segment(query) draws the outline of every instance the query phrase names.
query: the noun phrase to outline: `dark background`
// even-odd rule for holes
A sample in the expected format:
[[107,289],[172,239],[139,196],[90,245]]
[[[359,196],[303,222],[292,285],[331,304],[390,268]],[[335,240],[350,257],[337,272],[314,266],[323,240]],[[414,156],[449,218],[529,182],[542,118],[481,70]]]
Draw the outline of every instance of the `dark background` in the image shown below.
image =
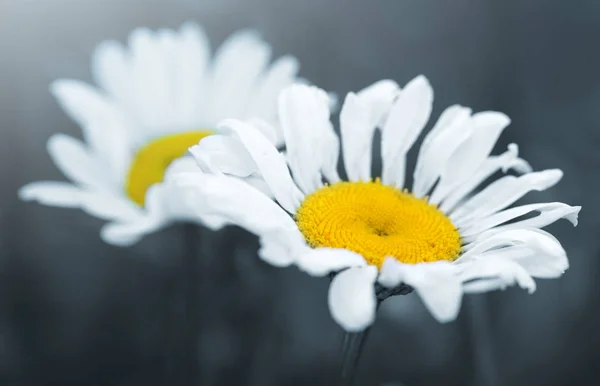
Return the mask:
[[551,226],[570,256],[571,268],[560,280],[538,281],[538,291],[530,296],[519,288],[466,298],[458,320],[442,326],[432,319],[415,295],[391,299],[380,311],[358,371],[358,385],[377,385],[394,381],[409,385],[600,385],[597,359],[600,355],[600,295],[598,290],[600,210],[594,206],[599,189],[600,145],[600,1],[529,0],[429,0],[346,1],[322,0],[100,0],[0,0],[0,385],[172,385],[181,315],[180,261],[190,248],[211,259],[207,296],[199,301],[203,333],[200,345],[202,385],[334,385],[342,333],[329,316],[326,302],[327,280],[312,278],[293,269],[276,269],[257,261],[255,238],[238,229],[228,229],[210,237],[198,229],[190,242],[190,231],[177,226],[147,238],[132,248],[121,249],[103,244],[98,235],[101,222],[78,211],[52,208],[17,201],[16,190],[27,182],[43,179],[63,179],[46,154],[45,141],[55,131],[80,136],[80,129],[64,115],[48,91],[48,83],[63,76],[90,81],[89,57],[96,43],[108,38],[122,40],[137,26],[177,28],[184,20],[198,20],[206,29],[214,48],[236,29],[254,26],[272,46],[276,56],[291,52],[301,60],[301,76],[342,95],[382,78],[392,78],[403,84],[420,72],[429,77],[435,91],[434,120],[443,108],[454,103],[506,112],[514,121],[502,137],[498,153],[510,142],[518,142],[522,154],[537,169],[560,167],[566,172],[562,182],[550,191],[530,194],[526,200],[560,201],[583,206],[579,227],[573,230],[566,222]]

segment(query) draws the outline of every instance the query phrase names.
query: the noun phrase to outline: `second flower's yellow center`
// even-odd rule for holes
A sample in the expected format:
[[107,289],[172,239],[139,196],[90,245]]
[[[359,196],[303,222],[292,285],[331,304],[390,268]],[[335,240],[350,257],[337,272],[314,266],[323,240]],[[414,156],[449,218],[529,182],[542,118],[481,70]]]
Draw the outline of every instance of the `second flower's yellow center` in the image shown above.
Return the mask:
[[206,130],[204,131],[196,131],[164,136],[150,142],[139,150],[132,161],[128,174],[125,187],[126,192],[130,199],[141,206],[145,203],[146,192],[151,185],[158,183],[162,181],[166,170],[172,161],[183,156],[190,147],[196,144],[203,138],[214,133],[211,131]]
[[373,182],[340,182],[320,189],[307,196],[296,213],[296,221],[301,232],[312,247],[326,247],[347,249],[360,254],[371,264],[380,267],[386,257],[392,257],[403,263],[415,263],[445,260],[452,261],[460,255],[461,243],[459,232],[447,216],[424,199],[417,198],[411,194],[382,184],[377,180]]

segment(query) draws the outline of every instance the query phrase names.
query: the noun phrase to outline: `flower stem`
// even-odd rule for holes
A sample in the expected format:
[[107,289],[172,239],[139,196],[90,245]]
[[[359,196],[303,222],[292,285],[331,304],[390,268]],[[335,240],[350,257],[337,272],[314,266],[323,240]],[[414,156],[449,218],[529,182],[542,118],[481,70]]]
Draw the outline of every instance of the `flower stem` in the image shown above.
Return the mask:
[[499,373],[496,366],[495,349],[493,333],[491,326],[491,309],[489,303],[489,298],[481,296],[470,298],[470,321],[472,354],[474,365],[474,380],[475,384],[485,386],[496,386],[501,383],[498,381]]
[[354,379],[356,370],[366,341],[370,331],[370,326],[368,328],[360,332],[355,333],[345,332],[344,334],[342,350],[342,358],[340,380],[340,386],[352,386]]
[[174,377],[178,382],[169,381],[175,384],[198,384],[199,376],[199,353],[200,325],[199,282],[198,278],[199,270],[200,246],[202,242],[199,228],[194,224],[184,224],[182,228],[183,238],[183,253],[177,275],[179,294],[181,298],[177,311],[180,315],[179,331],[175,332],[177,339],[173,368],[179,371]]

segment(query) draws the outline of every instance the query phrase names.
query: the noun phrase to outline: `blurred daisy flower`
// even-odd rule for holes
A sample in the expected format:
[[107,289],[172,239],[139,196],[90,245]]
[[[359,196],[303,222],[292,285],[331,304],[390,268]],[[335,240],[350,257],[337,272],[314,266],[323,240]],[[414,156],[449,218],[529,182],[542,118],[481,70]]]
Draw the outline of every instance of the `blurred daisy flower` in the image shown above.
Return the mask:
[[[183,206],[168,180],[173,171],[195,166],[193,159],[184,157],[188,148],[204,137],[214,134],[217,122],[227,117],[261,117],[271,127],[277,127],[277,96],[280,90],[294,82],[298,68],[298,60],[289,56],[283,56],[270,65],[270,47],[253,31],[236,32],[224,42],[212,59],[206,35],[198,25],[187,22],[177,31],[164,29],[155,32],[145,28],[136,29],[130,34],[127,48],[114,40],[100,43],[93,55],[92,72],[98,88],[76,80],[57,80],[51,86],[51,91],[69,116],[82,127],[85,143],[66,135],[56,134],[49,139],[47,147],[52,160],[72,183],[47,181],[35,182],[22,187],[18,194],[25,200],[35,200],[46,205],[82,209],[92,215],[110,221],[101,231],[102,238],[108,243],[120,245],[132,244],[143,236],[177,220],[197,222],[214,222],[219,220],[191,213]],[[282,142],[279,130],[269,131],[272,146]]]
[[[221,125],[221,135],[206,138],[190,149],[201,168],[195,173],[184,172],[174,179],[184,188],[184,197],[203,211],[217,215],[258,235],[260,239],[259,257],[276,266],[294,265],[314,276],[332,275],[328,301],[333,318],[348,332],[362,331],[373,322],[378,302],[389,296],[415,291],[435,318],[443,323],[457,318],[463,293],[481,293],[517,284],[531,293],[536,287],[533,278],[557,278],[570,266],[566,254],[558,240],[540,228],[564,217],[576,226],[579,207],[554,202],[508,207],[531,190],[542,191],[556,184],[563,175],[557,168],[533,173],[528,163],[518,157],[517,146],[513,144],[501,155],[489,155],[499,136],[511,121],[505,114],[490,111],[474,113],[469,108],[457,105],[447,108],[423,140],[414,171],[412,189],[407,190],[405,180],[407,153],[429,120],[434,93],[426,77],[418,76],[401,90],[395,82],[383,80],[361,91],[347,94],[340,113],[341,148],[348,181],[341,181],[337,171],[340,143],[331,123],[326,92],[312,86],[293,85],[281,92],[279,99],[279,114],[286,145],[285,155],[278,151],[260,129],[243,120],[226,120]],[[376,129],[381,130],[382,178],[372,178],[372,141]],[[239,179],[248,176],[260,177],[263,182],[260,190]],[[488,184],[488,179],[499,171],[506,173],[511,168],[517,175],[504,175]],[[229,149],[227,157],[222,157],[223,149]]]

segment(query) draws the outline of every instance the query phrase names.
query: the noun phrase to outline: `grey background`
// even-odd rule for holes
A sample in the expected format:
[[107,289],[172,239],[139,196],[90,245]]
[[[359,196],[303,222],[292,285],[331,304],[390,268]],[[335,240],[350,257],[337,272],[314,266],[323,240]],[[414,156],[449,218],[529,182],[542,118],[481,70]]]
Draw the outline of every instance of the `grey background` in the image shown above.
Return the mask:
[[435,90],[434,118],[445,107],[454,103],[506,112],[514,121],[502,138],[498,150],[513,140],[536,169],[558,167],[566,171],[563,181],[549,192],[530,194],[526,200],[561,201],[584,206],[577,229],[563,223],[551,227],[569,253],[572,267],[561,280],[538,281],[538,290],[532,297],[517,289],[466,298],[458,321],[443,326],[434,321],[415,296],[398,297],[383,306],[363,355],[357,385],[379,385],[383,382],[401,381],[406,385],[597,385],[600,381],[596,363],[600,352],[600,296],[596,283],[599,271],[599,210],[595,207],[598,178],[600,131],[600,54],[600,1],[528,0],[378,1],[292,0],[103,0],[0,0],[0,385],[153,385],[176,384],[170,377],[172,337],[178,326],[178,266],[187,248],[195,248],[211,258],[210,296],[202,299],[203,335],[199,344],[203,385],[331,385],[336,372],[341,331],[330,319],[326,303],[327,282],[290,269],[271,268],[255,259],[256,239],[242,231],[231,228],[209,238],[201,229],[190,247],[189,232],[177,226],[148,238],[133,248],[121,249],[103,244],[97,237],[101,222],[82,213],[17,202],[16,189],[28,182],[41,179],[63,179],[46,154],[45,141],[55,131],[80,136],[79,128],[65,116],[47,90],[49,82],[62,76],[90,81],[89,56],[97,42],[110,38],[124,40],[131,29],[140,26],[177,28],[186,19],[203,23],[214,46],[239,27],[256,27],[278,55],[292,53],[301,60],[301,74],[322,87],[343,94],[385,77],[404,83],[421,72],[429,78]]

